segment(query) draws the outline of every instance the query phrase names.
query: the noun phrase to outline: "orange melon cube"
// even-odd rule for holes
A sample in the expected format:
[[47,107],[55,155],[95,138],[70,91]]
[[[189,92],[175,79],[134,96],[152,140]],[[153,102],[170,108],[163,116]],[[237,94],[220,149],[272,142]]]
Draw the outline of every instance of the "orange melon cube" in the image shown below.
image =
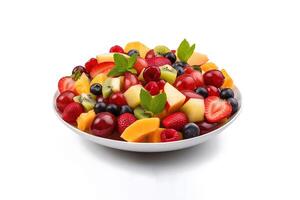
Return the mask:
[[88,131],[96,115],[94,111],[95,110],[90,110],[90,111],[86,113],[82,113],[77,119],[77,125],[78,129],[82,130],[83,131]]
[[147,141],[151,143],[157,143],[161,142],[161,132],[166,129],[162,128],[158,128],[157,130],[149,134],[147,138]]
[[225,78],[223,85],[220,87],[225,88],[233,88],[234,85],[233,80],[229,75],[225,69],[222,69],[221,71]]

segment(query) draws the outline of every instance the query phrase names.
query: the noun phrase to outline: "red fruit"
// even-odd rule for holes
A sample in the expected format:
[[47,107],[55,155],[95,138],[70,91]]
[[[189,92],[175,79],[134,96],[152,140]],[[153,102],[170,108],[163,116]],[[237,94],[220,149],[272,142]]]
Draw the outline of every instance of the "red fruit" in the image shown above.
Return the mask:
[[208,96],[215,96],[219,97],[220,95],[220,90],[214,86],[210,85],[209,85],[207,86],[206,87],[206,88],[208,92]]
[[146,90],[150,92],[151,95],[155,95],[159,94],[160,90],[159,86],[158,85],[155,81],[151,81],[147,83],[145,87]]
[[148,67],[148,64],[145,59],[141,58],[142,57],[137,57],[136,63],[134,64],[134,68],[136,69],[138,74],[140,74],[144,68]]
[[164,57],[152,57],[154,58],[150,58],[146,59],[147,62],[149,66],[157,66],[157,67],[161,66],[166,65],[166,64],[171,65],[171,61],[168,59]]
[[93,67],[97,66],[98,64],[97,59],[95,58],[91,58],[90,60],[85,63],[85,67],[87,72],[90,73]]
[[204,99],[203,96],[202,96],[191,90],[181,90],[180,92],[186,96],[186,100],[184,101],[186,101],[191,98],[202,99]]
[[99,74],[102,73],[107,73],[115,66],[114,62],[102,62],[104,63],[100,63],[93,67],[90,72],[90,76],[93,78]]
[[183,127],[188,123],[188,119],[186,115],[184,113],[180,112],[176,112],[172,114],[163,119],[162,124],[165,128],[174,129],[178,131],[182,130]]
[[202,122],[197,123],[198,126],[200,130],[200,135],[204,134],[213,130],[217,128],[218,123],[209,123],[204,121]]
[[118,106],[126,105],[127,103],[125,98],[123,94],[124,93],[118,92],[113,94],[112,94],[109,99],[109,103],[112,104],[114,104]]
[[127,89],[134,85],[140,84],[139,80],[137,78],[134,74],[132,74],[129,72],[125,72],[124,75],[124,90],[128,90]]
[[158,87],[159,85],[160,90],[163,90],[166,83],[167,82],[163,80],[159,80],[158,82],[157,80]]
[[67,76],[65,77],[63,77],[59,80],[58,85],[59,92],[61,93],[65,91],[71,91],[75,93],[76,93],[75,88],[75,82],[71,77]]
[[188,74],[192,73],[194,70],[192,67],[188,66],[184,68],[185,73]]
[[224,76],[221,71],[217,70],[211,70],[206,72],[205,72],[203,76],[205,84],[208,85],[212,85],[218,88],[222,86],[224,82],[225,77]]
[[59,111],[62,112],[63,112],[66,106],[73,102],[74,102],[73,99],[76,96],[74,92],[70,91],[65,91],[59,95],[56,99],[56,105]]
[[150,66],[146,68],[145,69],[143,73],[143,77],[146,82],[153,81],[158,81],[160,78],[160,73],[161,75],[159,67],[155,66]]
[[123,48],[121,46],[117,45],[116,45],[112,47],[111,47],[109,51],[111,53],[125,53]]
[[80,103],[75,102],[71,102],[73,103],[68,104],[65,108],[62,114],[62,116],[63,120],[69,123],[76,123],[77,118],[84,112],[84,108],[83,107]]
[[196,87],[200,87],[204,85],[203,75],[201,74],[202,73],[196,70],[191,71],[193,72],[187,73],[190,74],[195,81]]
[[156,55],[153,49],[152,49],[148,51],[145,57],[145,59],[148,59],[156,57]]
[[121,133],[129,126],[136,121],[136,119],[134,115],[130,113],[125,113],[121,115],[118,118],[118,129],[119,133]]
[[171,50],[172,53],[176,54],[176,50]]
[[106,137],[112,134],[116,126],[116,117],[112,114],[108,112],[100,112],[102,113],[98,113],[93,121],[90,129],[92,134],[102,137]]
[[230,103],[229,103],[225,100],[218,98],[220,97],[213,96],[209,96],[211,97],[207,97],[204,102],[205,104],[205,117],[207,121],[213,123],[218,122],[230,116],[232,111],[232,107]]
[[196,84],[194,79],[188,74],[184,74],[177,77],[177,78],[174,84],[177,89],[181,91],[182,90],[195,90],[196,88]]
[[169,142],[181,140],[181,137],[180,132],[179,134],[176,130],[172,129],[166,129],[162,131],[161,134],[161,141],[164,142]]

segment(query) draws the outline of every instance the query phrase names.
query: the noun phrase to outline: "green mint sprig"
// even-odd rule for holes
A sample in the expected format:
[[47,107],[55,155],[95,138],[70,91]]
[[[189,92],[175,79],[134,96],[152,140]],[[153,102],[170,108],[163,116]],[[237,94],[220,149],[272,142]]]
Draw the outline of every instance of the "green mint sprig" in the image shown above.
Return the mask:
[[152,112],[153,114],[157,114],[161,113],[164,109],[166,104],[167,98],[166,94],[164,93],[162,93],[152,97],[150,93],[147,91],[143,89],[142,89],[140,93],[141,106],[148,111]]
[[128,71],[134,74],[138,73],[137,72],[135,68],[133,67],[136,61],[138,55],[134,54],[129,58],[128,59],[124,56],[120,54],[114,54],[113,56],[114,58],[115,66],[108,74],[108,76],[112,76],[111,77],[115,76],[119,76],[123,74]]
[[195,49],[195,45],[194,43],[191,47],[189,43],[186,39],[184,39],[179,46],[177,50],[177,55],[180,60],[180,61],[187,62],[189,58],[190,58],[193,53]]

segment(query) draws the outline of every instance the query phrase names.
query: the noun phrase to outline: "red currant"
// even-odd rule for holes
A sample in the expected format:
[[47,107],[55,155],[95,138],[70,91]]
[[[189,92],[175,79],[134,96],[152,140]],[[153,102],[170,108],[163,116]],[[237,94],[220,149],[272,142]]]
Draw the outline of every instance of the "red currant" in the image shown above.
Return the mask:
[[206,86],[206,87],[208,94],[208,96],[218,96],[219,98],[220,94],[220,90],[216,87],[211,85],[210,85]]
[[205,72],[203,76],[205,84],[208,85],[212,85],[218,88],[222,86],[224,82],[225,77],[224,76],[221,71],[217,70],[211,70],[206,72]]
[[152,81],[158,81],[160,78],[160,73],[161,75],[159,67],[155,66],[150,66],[146,68],[145,69],[143,73],[144,80],[147,82]]
[[155,81],[151,81],[147,83],[145,87],[146,90],[150,92],[151,95],[155,95],[159,94],[160,90],[159,86],[158,85]]
[[114,45],[116,46],[111,47],[109,51],[111,53],[125,53],[122,47],[118,45]]
[[114,104],[118,106],[126,105],[127,104],[126,100],[124,96],[121,92],[117,92],[117,93],[112,94],[109,99],[109,103],[112,104]]

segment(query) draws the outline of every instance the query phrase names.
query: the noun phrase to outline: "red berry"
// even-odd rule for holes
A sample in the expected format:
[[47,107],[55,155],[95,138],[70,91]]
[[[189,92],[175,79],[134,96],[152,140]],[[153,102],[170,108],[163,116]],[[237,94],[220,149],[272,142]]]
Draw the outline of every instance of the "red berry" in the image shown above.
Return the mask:
[[118,129],[119,133],[123,133],[124,130],[129,126],[136,121],[136,119],[134,115],[130,113],[125,113],[121,115],[118,118]]
[[176,54],[176,50],[171,50],[172,53]]
[[109,103],[112,104],[114,104],[118,106],[126,105],[127,103],[125,98],[123,94],[124,93],[118,92],[113,94],[112,94],[109,99]]
[[189,75],[188,74],[184,74],[177,77],[177,78],[174,84],[177,89],[181,91],[182,90],[195,90],[196,88],[195,80]]
[[206,87],[208,94],[208,96],[215,96],[219,97],[220,95],[220,90],[214,86],[210,85],[206,86]]
[[188,119],[186,115],[184,113],[180,112],[176,112],[172,114],[163,119],[162,124],[165,128],[167,128],[174,129],[179,131],[188,123]]
[[138,79],[135,75],[130,73],[131,72],[125,72],[124,75],[124,90],[126,90],[132,86],[135,85],[140,84],[139,80]]
[[121,46],[117,45],[116,45],[112,47],[111,47],[109,51],[111,53],[125,53],[123,48]]
[[171,65],[171,61],[168,59],[164,57],[154,57],[152,58],[146,59],[147,62],[149,66],[157,66],[157,67],[161,66],[166,65],[166,64]]
[[91,58],[90,60],[85,63],[85,67],[87,72],[90,73],[93,67],[97,66],[98,64],[97,59],[95,58]]
[[219,97],[213,96],[209,96],[204,100],[205,106],[205,117],[208,122],[213,123],[218,122],[230,116],[232,112],[232,107],[230,103],[229,103],[225,100],[220,99]]
[[77,118],[84,112],[84,109],[82,105],[76,102],[71,102],[73,103],[68,104],[65,108],[62,114],[62,116],[63,120],[69,123],[76,123]]
[[149,50],[145,56],[145,59],[148,59],[156,57],[155,53],[153,49]]
[[189,100],[190,98],[203,99],[204,99],[203,96],[202,96],[191,90],[181,90],[180,92],[186,96],[186,100],[185,101]]
[[192,73],[194,70],[192,67],[188,66],[184,68],[185,73],[188,74]]
[[104,137],[106,137],[112,134],[116,126],[116,117],[112,114],[108,112],[100,112],[102,113],[98,113],[93,121],[90,129],[93,134],[97,136]]
[[146,68],[145,69],[143,73],[144,80],[147,82],[152,81],[158,81],[160,78],[160,73],[161,75],[159,67],[155,66],[150,66]]
[[137,57],[136,63],[134,64],[134,68],[136,69],[138,74],[140,74],[144,68],[148,67],[148,64],[145,59],[141,58],[142,57]]
[[196,87],[200,87],[204,85],[204,82],[202,73],[196,70],[193,70],[193,71],[189,73],[191,77],[195,80]]
[[206,72],[205,72],[203,76],[204,80],[206,85],[212,85],[218,88],[222,86],[224,82],[225,77],[224,76],[221,71],[217,70],[211,70]]
[[65,77],[63,77],[59,80],[58,85],[59,92],[61,93],[65,91],[71,91],[75,93],[76,93],[75,86],[75,82],[71,77],[67,76]]
[[99,64],[98,64],[91,69],[90,74],[91,78],[93,78],[99,74],[102,73],[108,73],[111,69],[115,67],[115,63],[113,62],[104,62]]
[[59,111],[62,112],[63,112],[66,106],[71,103],[74,102],[73,99],[76,96],[74,92],[70,91],[65,91],[59,95],[56,99],[56,105]]
[[161,141],[164,142],[169,142],[181,140],[181,134],[176,131],[177,130],[171,129],[166,129],[162,131],[161,134]]
[[155,95],[159,94],[160,90],[159,86],[158,85],[155,81],[151,81],[147,83],[145,87],[146,90],[150,92],[151,95]]
[[162,90],[163,90],[166,83],[167,82],[163,80],[159,80],[157,83],[161,91]]

